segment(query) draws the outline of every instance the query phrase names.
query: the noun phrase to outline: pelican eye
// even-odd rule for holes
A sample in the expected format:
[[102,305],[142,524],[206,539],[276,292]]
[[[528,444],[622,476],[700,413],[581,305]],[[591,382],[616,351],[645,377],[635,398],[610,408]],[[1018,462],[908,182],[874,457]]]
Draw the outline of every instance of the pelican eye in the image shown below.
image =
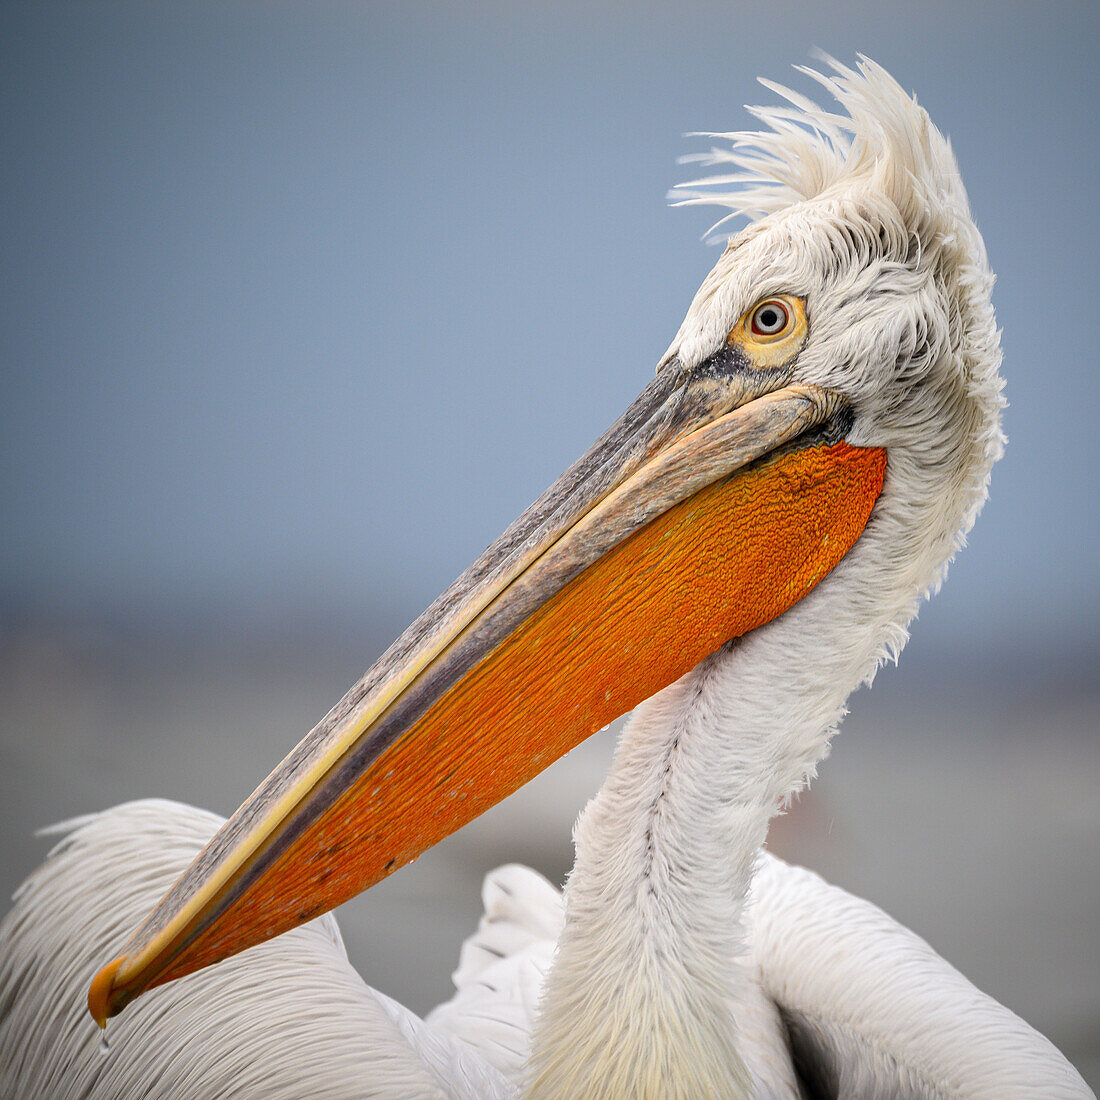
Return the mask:
[[727,344],[738,349],[754,369],[778,369],[792,362],[807,339],[809,330],[804,299],[794,295],[778,294],[760,300],[742,315],[727,337]]
[[784,335],[792,322],[792,314],[787,305],[779,299],[769,299],[756,307],[751,313],[749,326],[752,334],[759,338],[774,338]]

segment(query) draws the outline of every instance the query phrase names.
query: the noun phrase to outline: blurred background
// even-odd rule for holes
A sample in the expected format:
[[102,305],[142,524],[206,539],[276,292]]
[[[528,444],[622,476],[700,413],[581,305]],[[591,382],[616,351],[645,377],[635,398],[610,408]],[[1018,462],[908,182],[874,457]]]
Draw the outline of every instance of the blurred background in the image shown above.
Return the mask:
[[[882,906],[1057,1043],[1096,1085],[1100,1080],[1100,666],[1096,355],[1098,108],[1095,56],[1100,10],[1095,4],[793,3],[649,4],[4,4],[0,14],[0,887],[7,896],[47,851],[35,828],[137,796],[165,795],[228,814],[418,611],[608,424],[648,379],[718,250],[700,242],[717,211],[666,209],[666,191],[691,172],[675,160],[703,146],[685,132],[746,127],[742,104],[773,100],[756,75],[813,87],[790,69],[816,45],[849,62],[862,50],[888,68],[952,138],[995,271],[1008,381],[1008,454],[994,472],[991,498],[945,589],[923,611],[900,663],[859,694],[817,784],[773,830],[771,847]],[[422,1012],[447,994],[461,939],[477,924],[480,876],[500,861],[526,860],[559,883],[571,863],[570,824],[602,780],[615,729],[588,742],[510,800],[340,912],[351,955],[369,982]]]

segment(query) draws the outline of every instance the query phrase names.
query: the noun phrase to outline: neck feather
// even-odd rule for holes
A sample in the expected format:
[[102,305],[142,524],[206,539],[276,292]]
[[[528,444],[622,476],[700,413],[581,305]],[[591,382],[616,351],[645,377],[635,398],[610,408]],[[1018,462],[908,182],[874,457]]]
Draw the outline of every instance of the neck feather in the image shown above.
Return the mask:
[[721,655],[716,655],[638,710],[624,731],[609,778],[577,824],[577,860],[566,891],[567,916],[533,1044],[534,1097],[661,1097],[746,1094],[747,1076],[740,1062],[725,1057],[712,1066],[713,1052],[736,1050],[734,1023],[726,1000],[738,990],[739,919],[755,853],[765,834],[770,812],[750,780],[718,793],[707,779],[723,766],[723,747],[714,735],[711,707]]
[[870,526],[858,544],[819,587],[772,624],[729,644],[637,710],[624,730],[608,780],[577,823],[575,867],[565,890],[566,919],[532,1039],[529,1095],[536,1100],[562,1096],[662,1098],[751,1095],[741,1035],[757,994],[744,960],[742,914],[757,856],[772,816],[813,774],[852,690],[871,674],[886,647],[898,648],[915,607],[912,581],[869,569],[892,534],[889,522]]

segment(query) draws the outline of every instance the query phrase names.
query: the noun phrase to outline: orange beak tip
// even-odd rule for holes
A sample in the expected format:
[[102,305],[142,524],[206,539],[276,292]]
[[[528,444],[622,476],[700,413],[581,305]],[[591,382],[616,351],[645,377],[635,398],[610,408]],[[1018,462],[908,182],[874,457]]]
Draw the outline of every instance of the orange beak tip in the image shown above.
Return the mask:
[[126,956],[120,956],[100,969],[92,981],[88,994],[88,1007],[91,1015],[100,1028],[105,1028],[107,1020],[115,1012],[110,1003],[110,998],[114,988],[114,979]]

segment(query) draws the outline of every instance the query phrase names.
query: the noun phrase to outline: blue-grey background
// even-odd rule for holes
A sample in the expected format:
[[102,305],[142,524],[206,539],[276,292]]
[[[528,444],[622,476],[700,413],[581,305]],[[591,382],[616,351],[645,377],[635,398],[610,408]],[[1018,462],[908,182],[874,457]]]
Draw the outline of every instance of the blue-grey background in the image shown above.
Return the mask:
[[[1097,748],[1100,581],[1096,359],[1097,5],[1083,3],[611,4],[5,4],[0,12],[0,888],[8,893],[44,852],[32,828],[140,794],[178,797],[228,813],[401,628],[618,413],[648,378],[717,252],[699,240],[717,213],[666,209],[665,192],[688,173],[675,159],[702,146],[684,132],[746,127],[745,102],[771,101],[757,74],[810,86],[789,68],[817,45],[846,61],[866,51],[912,90],[953,140],[995,271],[1008,381],[1008,453],[995,472],[990,500],[944,591],[925,608],[901,663],[860,696],[816,787],[775,830],[774,847],[879,903],[920,932],[973,979],[1052,1036],[1097,1081],[1100,1064],[1100,753]],[[477,921],[477,878],[497,860],[525,858],[559,879],[570,863],[569,823],[597,785],[612,743],[607,736],[583,748],[499,810],[346,909],[348,945],[369,980],[421,1010],[445,995],[460,936]]]

